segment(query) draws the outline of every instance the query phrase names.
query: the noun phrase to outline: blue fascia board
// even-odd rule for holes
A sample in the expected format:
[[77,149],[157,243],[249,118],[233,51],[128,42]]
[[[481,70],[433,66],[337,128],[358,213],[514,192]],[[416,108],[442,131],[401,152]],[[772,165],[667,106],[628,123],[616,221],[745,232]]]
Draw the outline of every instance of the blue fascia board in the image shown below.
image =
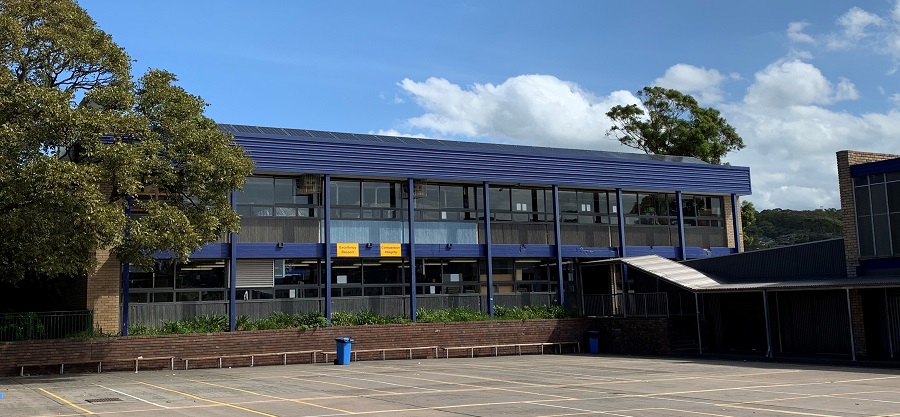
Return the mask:
[[894,257],[890,258],[864,259],[860,260],[861,267],[864,269],[889,269],[900,268],[900,257]]
[[629,190],[674,191],[701,193],[750,195],[751,191],[749,168],[708,164],[616,158],[586,157],[558,154],[536,154],[486,149],[470,149],[382,142],[373,142],[257,134],[241,134],[234,138],[256,162],[256,173],[280,174],[297,173],[316,173],[355,177],[416,178],[440,181],[482,182],[551,185],[566,187],[621,188]]
[[[281,246],[277,243],[238,243],[235,249],[237,259],[281,259],[324,258],[324,244],[312,243],[285,243]],[[437,258],[474,258],[485,257],[486,247],[481,244],[416,244],[416,257]],[[493,244],[492,249],[494,258],[555,258],[555,245],[522,244]],[[575,245],[563,245],[562,252],[563,258],[578,258],[601,259],[618,257],[617,247],[586,247]],[[625,246],[629,256],[638,256],[654,254],[676,260],[680,255],[679,248],[670,246]],[[206,245],[192,254],[190,259],[225,259],[229,257],[230,245],[226,243],[213,243]],[[697,247],[686,247],[688,259],[735,254],[735,248],[714,247],[709,250]],[[371,248],[367,248],[365,243],[360,243],[359,258],[380,258],[380,244],[373,244]],[[895,267],[900,263],[899,258],[890,260],[866,261],[868,268]],[[174,257],[169,253],[158,253],[153,256],[158,259],[170,259]],[[402,257],[408,257],[409,248],[408,244],[401,244]],[[332,253],[336,253],[336,244],[332,244]]]
[[852,177],[860,177],[877,174],[895,172],[900,172],[900,158],[896,158],[887,160],[865,163],[850,166],[850,172]]

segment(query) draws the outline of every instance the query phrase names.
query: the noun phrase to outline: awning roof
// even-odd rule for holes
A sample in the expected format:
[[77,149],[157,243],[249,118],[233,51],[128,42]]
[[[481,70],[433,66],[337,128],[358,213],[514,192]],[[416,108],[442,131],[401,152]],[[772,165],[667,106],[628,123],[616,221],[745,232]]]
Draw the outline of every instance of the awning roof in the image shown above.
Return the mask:
[[804,289],[828,289],[870,287],[900,287],[900,277],[890,276],[847,278],[812,278],[796,279],[749,281],[737,282],[710,275],[678,262],[655,255],[609,259],[598,263],[622,263],[664,280],[692,292],[729,292]]

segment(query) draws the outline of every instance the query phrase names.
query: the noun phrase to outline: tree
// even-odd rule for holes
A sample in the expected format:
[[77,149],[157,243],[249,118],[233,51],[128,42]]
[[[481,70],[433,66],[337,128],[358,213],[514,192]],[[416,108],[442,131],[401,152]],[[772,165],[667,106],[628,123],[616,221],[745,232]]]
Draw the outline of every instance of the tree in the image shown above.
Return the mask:
[[752,227],[756,220],[757,212],[752,202],[751,202],[745,200],[741,202],[741,210],[740,214],[741,218],[741,223],[743,227],[743,236],[744,248],[748,248],[752,246],[755,240],[755,235]]
[[0,206],[0,280],[16,281],[26,277],[87,274],[93,268],[97,249],[112,249],[121,261],[150,265],[153,252],[170,251],[183,260],[195,249],[238,227],[238,218],[227,197],[252,172],[252,162],[230,136],[218,130],[215,122],[204,115],[206,102],[175,85],[174,74],[152,69],[135,82],[131,77],[130,58],[73,0],[2,0],[0,6]]
[[644,105],[640,106],[635,104],[614,106],[606,115],[612,120],[613,125],[606,134],[615,137],[624,145],[638,149],[650,154],[692,156],[713,164],[720,164],[722,158],[730,151],[742,149],[744,145],[742,139],[720,114],[716,109],[701,107],[693,97],[675,90],[658,87],[645,87],[636,93]]

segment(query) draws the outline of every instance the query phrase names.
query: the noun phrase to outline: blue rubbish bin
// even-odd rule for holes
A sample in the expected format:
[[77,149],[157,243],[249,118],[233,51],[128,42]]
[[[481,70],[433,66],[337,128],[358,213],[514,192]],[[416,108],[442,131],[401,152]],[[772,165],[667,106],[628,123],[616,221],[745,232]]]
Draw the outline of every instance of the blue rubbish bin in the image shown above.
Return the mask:
[[336,365],[347,365],[350,363],[351,355],[351,349],[352,343],[355,339],[348,337],[335,338],[336,344],[336,357],[334,363]]
[[599,352],[599,331],[592,330],[587,332],[588,343],[589,349],[589,353],[595,354]]

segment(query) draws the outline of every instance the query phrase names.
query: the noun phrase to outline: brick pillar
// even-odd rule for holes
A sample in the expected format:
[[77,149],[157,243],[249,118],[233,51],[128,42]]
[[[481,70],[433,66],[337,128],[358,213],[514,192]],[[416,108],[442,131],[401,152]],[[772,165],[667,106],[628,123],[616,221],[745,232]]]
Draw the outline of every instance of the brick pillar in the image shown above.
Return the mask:
[[862,297],[858,289],[850,289],[850,300],[851,322],[854,338],[854,345],[857,356],[865,357],[867,355],[866,342],[866,336],[864,318]]
[[[733,248],[737,247],[735,242],[734,225],[732,210],[731,196],[729,195],[723,197],[723,209],[725,212],[725,222],[726,244],[728,247]],[[743,229],[739,218],[738,225],[741,239],[743,239]],[[740,200],[738,197],[738,204],[740,204]],[[740,213],[740,209],[738,206],[738,213]]]
[[94,327],[96,331],[101,331],[108,334],[118,334],[120,323],[120,302],[119,304],[121,273],[120,264],[115,255],[108,250],[97,250],[96,255],[96,268],[87,278],[87,287],[86,306],[88,310],[92,310],[94,315]]
[[865,163],[897,158],[897,155],[861,152],[844,150],[836,153],[837,161],[839,187],[842,215],[842,232],[844,239],[846,264],[848,277],[857,277],[857,269],[860,264],[859,259],[859,244],[857,230],[854,194],[850,166]]

